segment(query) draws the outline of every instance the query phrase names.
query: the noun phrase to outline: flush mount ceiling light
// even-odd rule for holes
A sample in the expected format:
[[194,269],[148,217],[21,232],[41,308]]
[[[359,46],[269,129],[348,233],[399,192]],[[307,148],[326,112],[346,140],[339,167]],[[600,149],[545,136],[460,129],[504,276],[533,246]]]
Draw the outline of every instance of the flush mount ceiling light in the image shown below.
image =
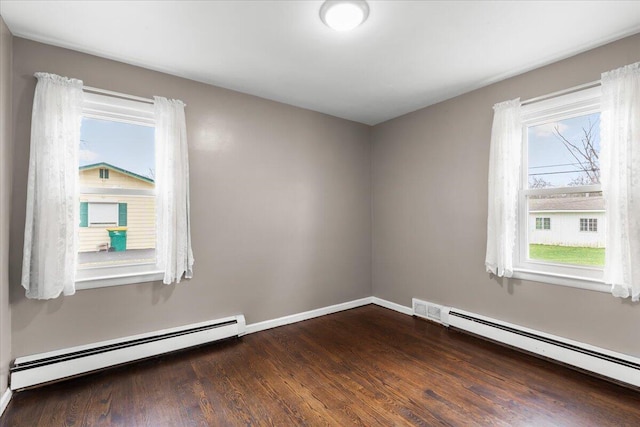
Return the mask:
[[362,0],[326,0],[320,8],[320,18],[329,27],[337,31],[348,31],[353,29],[360,25],[367,19],[369,12],[369,7],[366,1]]

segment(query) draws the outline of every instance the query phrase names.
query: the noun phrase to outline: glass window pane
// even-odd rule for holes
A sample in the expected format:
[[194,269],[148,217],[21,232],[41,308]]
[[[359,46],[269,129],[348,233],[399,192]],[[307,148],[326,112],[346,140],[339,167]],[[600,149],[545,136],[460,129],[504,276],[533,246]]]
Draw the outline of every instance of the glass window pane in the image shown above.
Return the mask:
[[599,158],[600,152],[600,112],[586,115],[528,127],[528,182],[529,188],[541,188],[599,184],[600,178]]
[[[152,186],[155,173],[155,160],[154,127],[84,117],[82,121],[79,160],[79,165],[82,169],[93,165],[105,163],[133,174],[150,179]],[[110,175],[110,168],[97,167],[94,176],[106,179],[113,179]],[[109,186],[121,188],[118,183],[112,182]]]
[[[80,200],[81,223],[78,229],[79,237],[78,267],[83,268],[100,267],[155,262],[156,229],[155,198],[154,194],[127,194],[127,190],[155,190],[155,166],[154,127],[84,117],[82,122],[80,148],[79,172],[81,193]],[[118,193],[103,190],[112,188],[118,189]]]
[[604,202],[601,191],[592,193],[562,194],[547,196],[529,196],[528,201],[528,226],[527,235],[528,241],[529,259],[553,263],[604,267],[605,238],[604,221]]

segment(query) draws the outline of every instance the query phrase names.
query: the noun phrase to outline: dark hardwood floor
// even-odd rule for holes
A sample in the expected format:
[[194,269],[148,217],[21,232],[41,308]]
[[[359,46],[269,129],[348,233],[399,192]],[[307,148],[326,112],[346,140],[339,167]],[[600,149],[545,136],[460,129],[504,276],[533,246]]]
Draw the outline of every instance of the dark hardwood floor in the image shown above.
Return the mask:
[[120,426],[331,425],[381,425],[622,426],[640,426],[640,393],[480,339],[376,306],[371,305],[159,358],[15,394],[0,422],[1,426]]

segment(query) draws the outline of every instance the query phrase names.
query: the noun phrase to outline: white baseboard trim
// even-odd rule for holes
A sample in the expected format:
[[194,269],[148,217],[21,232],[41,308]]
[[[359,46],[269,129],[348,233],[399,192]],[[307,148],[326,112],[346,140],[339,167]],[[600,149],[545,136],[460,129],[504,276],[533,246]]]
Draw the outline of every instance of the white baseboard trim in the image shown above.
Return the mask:
[[330,306],[299,313],[278,318],[246,325],[245,334],[249,334],[310,319],[362,306],[370,304],[374,304],[380,306],[408,315],[412,315],[412,310],[411,308],[376,297],[372,296]]
[[409,315],[413,315],[411,307],[404,306],[393,302],[376,297],[372,297],[372,303],[376,305],[396,311],[403,314]]
[[245,334],[253,333],[306,320],[358,307],[373,303],[372,296],[360,299],[325,307],[269,320],[246,325]]
[[11,399],[12,395],[12,390],[9,388],[7,388],[0,399],[0,417],[3,414]]

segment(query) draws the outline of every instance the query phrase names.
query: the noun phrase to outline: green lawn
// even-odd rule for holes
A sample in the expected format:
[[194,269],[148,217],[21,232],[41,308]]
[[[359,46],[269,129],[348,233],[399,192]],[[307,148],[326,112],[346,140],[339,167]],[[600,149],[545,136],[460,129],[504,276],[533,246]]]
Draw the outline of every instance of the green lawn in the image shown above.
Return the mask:
[[593,266],[604,266],[605,254],[605,248],[576,247],[560,246],[552,245],[530,244],[529,249],[529,255],[530,259],[542,260],[560,263]]

